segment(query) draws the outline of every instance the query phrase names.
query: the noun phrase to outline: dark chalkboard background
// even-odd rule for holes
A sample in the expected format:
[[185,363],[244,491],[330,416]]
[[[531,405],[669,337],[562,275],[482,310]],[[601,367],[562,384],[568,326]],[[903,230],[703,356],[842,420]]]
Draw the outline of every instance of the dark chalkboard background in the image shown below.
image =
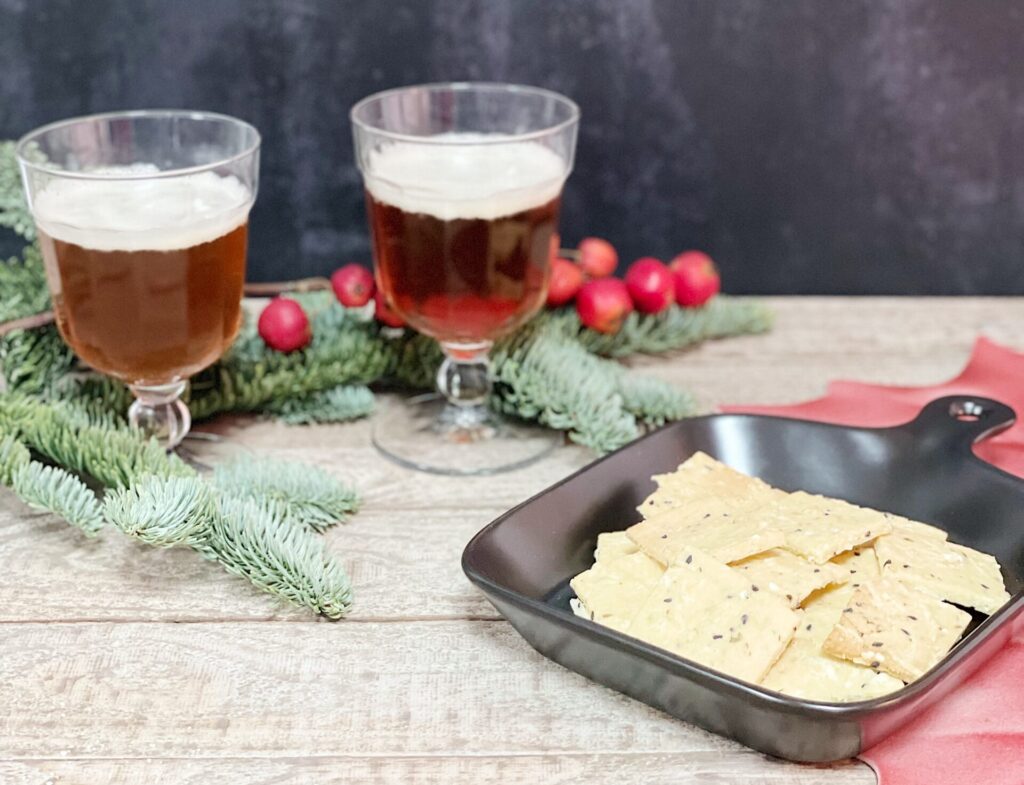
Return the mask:
[[265,138],[260,198],[252,221],[251,279],[277,279],[323,273],[350,259],[369,260],[361,188],[353,163],[347,110],[356,99],[381,88],[430,80],[465,79],[507,80],[549,86],[576,98],[584,112],[577,165],[564,199],[563,235],[570,241],[594,232],[615,241],[627,261],[644,253],[667,257],[686,247],[705,247],[719,260],[729,289],[736,292],[905,293],[1024,293],[1024,6],[1012,0],[983,2],[938,0],[576,0],[176,0],[0,0],[0,137],[14,137],[37,125],[74,114],[130,107],[195,107],[232,113],[255,123]]

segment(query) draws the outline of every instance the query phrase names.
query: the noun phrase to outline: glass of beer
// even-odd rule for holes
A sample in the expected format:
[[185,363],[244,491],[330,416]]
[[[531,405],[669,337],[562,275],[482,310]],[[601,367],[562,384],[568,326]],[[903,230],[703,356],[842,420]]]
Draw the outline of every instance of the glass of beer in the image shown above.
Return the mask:
[[228,116],[190,111],[132,111],[70,119],[37,129],[18,141],[17,152],[29,205],[35,220],[58,330],[83,362],[98,371],[127,383],[136,397],[128,412],[130,422],[171,450],[189,431],[191,417],[181,397],[190,376],[217,360],[234,339],[240,326],[247,243],[248,214],[256,196],[260,137],[253,126]]
[[413,468],[447,474],[483,474],[523,466],[553,447],[556,435],[499,417],[488,405],[492,381],[487,357],[494,342],[526,323],[544,303],[563,186],[572,169],[579,115],[577,104],[556,93],[533,87],[483,83],[454,83],[417,86],[386,91],[361,100],[351,111],[357,162],[363,177],[378,286],[388,305],[411,327],[438,340],[445,356],[436,378],[440,395],[417,396],[402,410],[377,419],[373,439],[379,449],[394,460]]

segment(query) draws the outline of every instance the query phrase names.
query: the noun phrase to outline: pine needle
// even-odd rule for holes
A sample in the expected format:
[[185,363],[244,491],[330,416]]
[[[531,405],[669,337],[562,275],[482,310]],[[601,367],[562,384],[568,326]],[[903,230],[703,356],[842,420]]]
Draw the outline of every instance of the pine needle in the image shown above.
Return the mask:
[[268,505],[277,505],[282,518],[289,523],[321,532],[332,525],[344,520],[358,509],[358,498],[355,492],[341,483],[333,476],[319,467],[281,460],[243,457],[215,467],[211,481],[217,488],[232,496]]
[[150,546],[167,547],[182,544],[200,545],[204,542],[216,508],[208,486],[199,477],[168,477],[147,476],[137,481],[129,488],[110,492],[104,501],[104,512],[107,519],[124,533]]
[[328,553],[323,540],[305,528],[291,525],[279,517],[275,508],[246,499],[222,495],[202,549],[205,555],[220,562],[228,572],[245,578],[261,590],[334,619],[344,616],[351,607],[352,595],[350,580],[342,566]]
[[4,435],[0,430],[0,485],[11,486],[15,472],[30,461],[30,455],[27,448],[11,434]]
[[47,466],[34,461],[21,465],[13,472],[11,487],[24,502],[33,508],[53,513],[60,516],[89,536],[95,536],[103,526],[103,518],[101,508],[96,496],[81,480],[59,467]]
[[31,240],[35,238],[35,226],[24,197],[19,169],[15,154],[15,142],[0,142],[0,227],[7,227],[26,239]]
[[144,441],[136,430],[117,424],[112,416],[94,413],[85,407],[60,401],[48,401],[13,393],[0,393],[0,429],[15,435],[27,445],[56,463],[72,471],[93,477],[108,488],[126,488],[134,480],[150,474],[161,476],[188,476],[195,473],[179,457],[168,453],[154,440]]
[[621,370],[617,365],[591,355],[577,343],[567,340],[551,330],[538,325],[534,330],[522,332],[516,341],[504,343],[496,349],[494,358],[495,396],[494,404],[504,413],[538,421],[547,427],[568,431],[570,439],[601,452],[608,451],[636,438],[639,434],[634,417],[626,409],[617,388],[617,378]]
[[346,422],[369,415],[374,410],[374,395],[368,387],[361,385],[341,385],[325,391],[313,393],[303,397],[285,399],[278,402],[270,402],[262,411],[276,416],[287,424],[295,425]]

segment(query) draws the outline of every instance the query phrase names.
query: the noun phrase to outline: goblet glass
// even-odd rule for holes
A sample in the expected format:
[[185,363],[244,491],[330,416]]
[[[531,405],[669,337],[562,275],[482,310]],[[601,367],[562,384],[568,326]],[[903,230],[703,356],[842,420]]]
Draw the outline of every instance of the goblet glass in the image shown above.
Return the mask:
[[438,395],[418,396],[399,412],[377,419],[373,443],[390,458],[410,467],[445,474],[484,474],[525,465],[553,447],[556,435],[502,418],[487,405],[492,382],[487,355],[495,342],[530,320],[544,302],[563,186],[573,165],[579,110],[571,100],[549,90],[505,84],[455,83],[416,86],[386,91],[361,100],[351,111],[357,162],[363,177],[372,238],[377,285],[389,306],[411,327],[438,340],[445,356],[437,375]]
[[190,376],[217,360],[234,339],[240,326],[250,208],[256,198],[260,139],[256,129],[241,120],[210,113],[162,110],[121,112],[64,120],[33,131],[19,141],[16,149],[28,202],[35,221],[58,328],[75,353],[93,369],[126,382],[136,397],[128,412],[130,422],[171,449],[178,444],[189,430],[191,418],[181,397]]

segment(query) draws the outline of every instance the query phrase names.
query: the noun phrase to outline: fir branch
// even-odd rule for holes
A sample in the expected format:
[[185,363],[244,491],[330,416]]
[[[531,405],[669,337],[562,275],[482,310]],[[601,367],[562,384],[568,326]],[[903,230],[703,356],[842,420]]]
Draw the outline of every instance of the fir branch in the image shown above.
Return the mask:
[[358,498],[355,492],[342,484],[334,477],[319,467],[282,460],[266,459],[255,459],[243,457],[218,466],[214,470],[212,480],[215,487],[234,497],[251,500],[266,505],[279,505],[280,516],[288,523],[321,532],[330,526],[344,520],[358,509]]
[[549,315],[550,320],[567,335],[575,338],[590,351],[603,356],[620,357],[640,353],[656,354],[680,349],[705,340],[767,331],[771,325],[771,311],[763,304],[755,300],[719,295],[701,308],[688,308],[673,306],[658,314],[645,315],[635,312],[630,315],[617,333],[609,335],[583,328],[573,308],[565,308]]
[[222,361],[192,378],[189,402],[194,418],[201,419],[223,411],[260,411],[269,403],[326,390],[341,385],[366,384],[382,377],[392,363],[392,354],[378,334],[378,326],[335,304],[312,316],[314,340],[307,349],[287,354],[269,350],[258,336],[253,325],[245,325],[239,338]]
[[197,477],[170,477],[146,476],[133,483],[130,488],[112,491],[104,500],[104,512],[107,519],[124,533],[148,545],[159,547],[168,547],[181,544],[203,545],[216,507],[208,485]]
[[31,242],[35,237],[35,226],[25,199],[18,165],[15,153],[15,143],[11,141],[0,142],[0,227],[7,227]]
[[632,414],[645,426],[655,427],[696,414],[698,408],[695,400],[690,394],[660,380],[647,376],[623,371],[618,377],[616,388],[622,399],[624,409]]
[[351,584],[345,570],[328,552],[322,539],[303,527],[290,525],[280,517],[274,505],[264,505],[248,499],[222,495],[201,550],[207,557],[218,560],[228,572],[245,578],[261,590],[334,619],[342,617],[350,608],[352,600]]
[[20,256],[12,257],[0,263],[0,290],[3,294],[0,304],[0,323],[34,315],[49,309],[50,302],[41,255],[37,246],[26,246]]
[[516,335],[516,340],[503,342],[494,353],[495,399],[492,403],[504,413],[539,422],[548,427],[568,431],[570,439],[601,452],[615,449],[640,435],[635,420],[624,408],[622,399],[617,390],[617,377],[621,370],[618,366],[590,354],[577,343],[568,340],[554,331],[539,325]]
[[194,471],[175,455],[167,453],[155,440],[143,441],[138,431],[127,426],[116,424],[112,417],[97,415],[82,407],[60,401],[46,401],[15,393],[1,393],[0,398],[0,428],[22,440],[29,447],[69,470],[93,477],[103,485],[112,488],[127,488],[132,481],[150,473],[164,477],[192,475]]
[[11,434],[4,435],[0,430],[0,484],[7,486],[12,484],[14,474],[22,467],[28,464],[30,460],[30,454],[27,448]]
[[285,399],[268,403],[262,410],[266,413],[275,415],[288,424],[297,425],[317,423],[332,423],[349,421],[369,415],[374,410],[374,395],[368,387],[361,385],[341,385],[325,391],[313,393],[303,397]]
[[102,510],[95,494],[81,480],[59,467],[47,466],[34,461],[30,461],[16,468],[11,479],[11,487],[20,498],[31,507],[59,515],[91,537],[96,535],[103,526]]

